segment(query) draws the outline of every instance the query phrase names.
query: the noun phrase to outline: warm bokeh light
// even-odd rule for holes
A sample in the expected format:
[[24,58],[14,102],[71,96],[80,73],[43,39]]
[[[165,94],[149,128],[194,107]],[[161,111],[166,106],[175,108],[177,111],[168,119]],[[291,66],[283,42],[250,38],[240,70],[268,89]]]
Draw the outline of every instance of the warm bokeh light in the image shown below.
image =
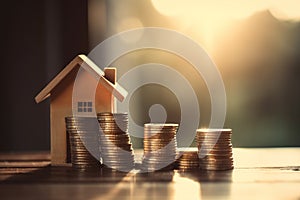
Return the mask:
[[256,12],[264,10],[270,10],[275,17],[286,20],[293,20],[300,19],[300,5],[298,1],[294,0],[268,0],[264,1],[256,0],[230,0],[226,1],[212,0],[208,1],[198,0],[152,0],[152,3],[155,9],[161,14],[176,19],[176,21],[183,21],[202,35],[203,41],[206,48],[210,48],[217,33],[234,20],[238,20],[243,19],[252,15]]
[[[120,32],[128,30],[137,28],[141,28],[144,27],[144,26],[140,19],[139,19],[135,17],[129,17],[122,19],[116,26],[117,32]],[[142,33],[139,35],[135,35],[135,37],[133,38],[125,38],[121,36],[121,37],[125,42],[129,43],[133,43],[139,40],[142,35]]]
[[171,16],[176,16],[180,15],[185,17],[188,16],[193,17],[200,16],[205,17],[218,16],[228,18],[234,18],[238,19],[246,17],[258,11],[263,10],[269,9],[275,15],[282,18],[289,19],[300,19],[300,5],[298,0],[267,0],[263,1],[257,0],[229,0],[225,1],[213,0],[208,1],[198,0],[152,0],[153,5],[161,14]]
[[270,2],[270,9],[273,15],[281,19],[294,20],[299,20],[300,18],[300,4],[298,0],[285,0],[287,1],[279,0],[269,0]]
[[258,8],[263,7],[258,0],[259,4],[254,4],[252,0],[250,4],[248,1],[242,2],[243,0],[235,2],[237,0],[231,0],[231,4],[229,1],[221,1],[213,0],[209,1],[197,0],[185,0],[187,1],[179,0],[152,0],[153,5],[157,10],[159,12],[164,15],[171,16],[178,16],[188,18],[204,18],[209,19],[212,17],[220,17],[220,16],[228,18],[235,17],[239,18],[249,15]]
[[[106,21],[108,36],[134,28],[145,27],[159,27],[174,30],[190,38],[203,48],[217,65],[224,82],[227,98],[227,109],[225,127],[233,128],[233,147],[288,146],[299,145],[300,138],[299,133],[298,119],[300,95],[296,92],[299,81],[298,75],[300,62],[299,58],[300,46],[299,34],[300,26],[300,4],[294,0],[229,0],[225,1],[215,0],[206,1],[202,0],[169,0],[127,1],[108,1]],[[211,106],[210,95],[202,76],[198,75],[191,63],[172,53],[153,49],[146,49],[127,53],[115,61],[111,66],[121,66],[118,74],[119,78],[134,67],[147,63],[160,63],[172,67],[184,76],[191,84],[199,100],[200,116],[199,127],[208,127],[211,117]],[[142,124],[150,121],[148,112],[151,105],[158,104],[165,105],[169,121],[179,122],[181,117],[180,106],[175,96],[170,95],[167,90],[154,86],[139,88],[131,102],[131,114],[138,123]],[[134,147],[142,147],[142,140],[134,139]],[[137,41],[140,36],[131,39],[123,38],[127,43]],[[180,42],[174,44],[186,48]],[[162,74],[162,79],[170,75]],[[136,6],[131,6],[134,1]],[[197,56],[197,51],[192,53]]]

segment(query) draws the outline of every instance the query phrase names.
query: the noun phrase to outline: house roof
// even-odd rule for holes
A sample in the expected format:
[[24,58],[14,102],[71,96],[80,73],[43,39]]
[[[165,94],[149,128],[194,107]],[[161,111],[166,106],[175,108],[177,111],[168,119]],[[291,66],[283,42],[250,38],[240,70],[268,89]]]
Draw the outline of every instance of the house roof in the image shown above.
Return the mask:
[[118,100],[123,101],[127,94],[126,90],[122,88],[118,83],[114,84],[112,83],[104,77],[104,72],[91,60],[86,56],[84,55],[78,55],[53,79],[49,82],[45,88],[41,90],[41,91],[35,98],[35,102],[39,103],[46,99],[51,95],[51,91],[72,71],[75,67],[80,66],[93,75],[97,78],[99,78],[99,82],[107,88]]

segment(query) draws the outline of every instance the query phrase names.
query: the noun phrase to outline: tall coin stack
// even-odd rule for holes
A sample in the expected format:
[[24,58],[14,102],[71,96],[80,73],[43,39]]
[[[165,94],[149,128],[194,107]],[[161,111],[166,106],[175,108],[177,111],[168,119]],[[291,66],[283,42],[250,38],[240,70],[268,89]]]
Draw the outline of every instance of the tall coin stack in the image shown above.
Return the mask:
[[176,160],[178,167],[179,170],[190,170],[197,169],[199,168],[199,164],[198,149],[196,148],[190,147],[188,148],[178,148],[177,151],[178,158]]
[[97,117],[100,125],[100,148],[102,160],[103,164],[107,167],[118,170],[123,171],[130,171],[134,166],[134,156],[129,134],[128,131],[128,113],[110,113],[106,112],[104,113],[98,113]]
[[[98,144],[99,132],[99,125],[94,118],[86,117],[65,117],[66,128],[67,134],[69,138],[69,142],[71,153],[71,162],[73,167],[79,169],[83,169],[98,168],[101,166],[100,159],[99,142]],[[97,158],[93,157],[96,156]]]
[[231,141],[232,129],[198,129],[197,132],[196,139],[198,147],[199,159],[199,165],[201,169],[208,170],[230,170],[234,168],[233,161],[232,145]]
[[176,138],[176,133],[178,128],[178,124],[155,124],[151,123],[144,125],[144,153],[142,161],[142,171],[154,171],[164,169],[173,169],[174,165],[173,165],[176,159],[176,149],[177,145]]

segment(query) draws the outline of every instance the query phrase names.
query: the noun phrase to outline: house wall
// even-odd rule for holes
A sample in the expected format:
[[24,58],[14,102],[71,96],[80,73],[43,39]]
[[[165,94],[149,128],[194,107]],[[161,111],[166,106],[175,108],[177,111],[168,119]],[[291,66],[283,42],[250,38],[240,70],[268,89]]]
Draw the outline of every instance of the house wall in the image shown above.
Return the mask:
[[[73,87],[74,83],[79,67],[77,67],[58,85],[54,89],[51,94],[50,118],[51,120],[50,124],[51,136],[51,161],[52,165],[61,165],[66,163],[68,157],[66,128],[65,127],[65,116],[72,116],[72,103]],[[111,93],[104,88],[101,84],[98,84],[95,96],[95,105],[96,113],[101,112],[113,112],[113,99]],[[81,71],[80,75],[80,79],[84,80],[86,87],[92,86],[97,84],[97,80],[93,77],[86,71]],[[109,69],[108,79],[114,80],[115,74]]]

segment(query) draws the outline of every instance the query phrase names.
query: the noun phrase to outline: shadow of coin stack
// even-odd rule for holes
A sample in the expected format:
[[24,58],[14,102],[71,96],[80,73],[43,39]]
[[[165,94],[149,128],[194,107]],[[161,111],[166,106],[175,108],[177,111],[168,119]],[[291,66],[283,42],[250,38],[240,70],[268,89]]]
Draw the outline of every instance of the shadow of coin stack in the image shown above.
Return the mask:
[[198,147],[199,159],[199,165],[200,169],[209,170],[230,170],[234,168],[233,161],[232,145],[231,141],[232,129],[198,129],[197,132],[196,139]]
[[178,169],[181,170],[185,171],[186,170],[190,170],[199,169],[199,164],[198,149],[195,147],[186,147],[182,148],[178,148],[177,151],[177,157],[176,161]]
[[99,133],[99,124],[95,118],[87,117],[65,117],[66,129],[69,140],[70,149],[71,151],[71,162],[73,167],[79,169],[86,169],[99,168],[101,165],[100,160],[99,141],[98,143]]
[[104,113],[98,113],[97,115],[98,121],[100,125],[100,141],[99,139],[101,156],[103,163],[106,167],[122,171],[129,171],[134,168],[134,156],[133,152],[132,145],[128,131],[128,113],[110,113],[106,112]]
[[178,128],[178,124],[158,124],[150,123],[144,125],[144,154],[142,160],[141,170],[146,172],[150,171],[165,170],[171,170],[174,168],[174,164],[176,160],[176,147],[177,149],[176,133]]

